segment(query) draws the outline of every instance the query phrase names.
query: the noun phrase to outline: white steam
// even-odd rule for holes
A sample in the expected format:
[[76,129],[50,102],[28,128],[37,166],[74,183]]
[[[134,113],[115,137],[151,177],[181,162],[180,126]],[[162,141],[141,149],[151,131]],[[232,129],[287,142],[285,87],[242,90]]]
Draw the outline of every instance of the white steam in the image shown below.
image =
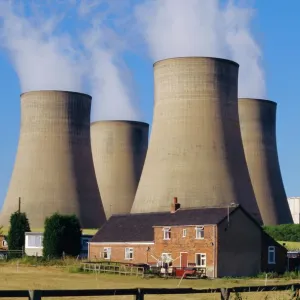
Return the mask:
[[146,0],[136,8],[137,28],[139,28],[140,33],[145,39],[151,57],[155,61],[171,57],[200,56],[208,56],[232,59],[240,64],[239,77],[239,97],[265,98],[266,94],[265,87],[264,73],[260,64],[261,56],[261,52],[252,35],[250,25],[252,14],[252,10],[238,6],[232,1],[227,1],[225,8],[220,6],[220,1],[216,0]]
[[76,55],[69,36],[65,35],[55,36],[54,34],[58,21],[55,17],[36,24],[31,20],[17,13],[12,5],[1,3],[0,10],[0,15],[2,24],[0,34],[2,47],[6,49],[12,61],[19,78],[22,92],[33,90],[58,89],[62,90],[81,91],[82,87],[81,78],[83,71],[78,63]]
[[[234,60],[240,64],[239,79],[239,96],[246,97],[265,98],[265,86],[264,73],[260,64],[261,52],[252,35],[250,25],[252,17],[252,9],[238,7],[233,1],[228,0],[224,7],[220,7],[220,0],[144,0],[138,2],[134,0],[73,0],[36,2],[28,0],[28,7],[18,10],[15,1],[0,1],[0,46],[7,51],[19,77],[22,92],[47,89],[76,91],[89,93],[93,96],[92,121],[114,119],[140,120],[141,116],[136,102],[132,77],[124,62],[124,53],[129,50],[133,53],[141,53],[146,45],[150,57],[155,60],[178,56],[209,56],[226,58]],[[57,7],[62,11],[57,14]],[[61,2],[67,5],[60,7]],[[71,16],[66,14],[66,8]],[[29,14],[29,5],[32,9]]]
[[[104,19],[111,11],[111,6],[107,5],[108,11],[101,9],[99,13],[91,14],[104,5],[106,1],[78,1],[67,0],[68,9],[72,12],[71,5],[74,5],[71,28],[65,28],[63,22],[70,21],[70,17],[63,13],[52,12],[58,3],[46,1],[39,5],[28,1],[29,7],[15,5],[14,1],[10,2],[1,2],[0,7],[0,46],[7,51],[18,75],[22,92],[33,90],[65,90],[89,93],[93,96],[91,121],[113,119],[140,120],[140,115],[131,91],[130,77],[121,59],[124,48],[118,41],[119,37],[113,30],[108,28],[103,22],[96,22],[97,18]],[[63,5],[60,9],[64,12]]]

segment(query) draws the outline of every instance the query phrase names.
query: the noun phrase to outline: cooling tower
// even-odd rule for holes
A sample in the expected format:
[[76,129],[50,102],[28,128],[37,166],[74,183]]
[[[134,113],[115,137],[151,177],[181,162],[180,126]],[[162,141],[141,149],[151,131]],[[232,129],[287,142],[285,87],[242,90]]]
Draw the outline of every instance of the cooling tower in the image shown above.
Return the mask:
[[92,158],[90,135],[90,121],[91,97],[87,95],[73,92],[57,91],[34,91],[21,94],[21,125],[19,143],[14,167],[9,188],[2,210],[0,224],[5,226],[9,224],[10,215],[18,209],[18,198],[21,197],[21,211],[26,213],[32,228],[43,228],[45,218],[56,212],[63,214],[74,214],[78,216],[83,228],[97,228],[105,222],[105,216],[97,184]]
[[239,99],[238,105],[241,130],[244,149],[247,163],[256,198],[264,225],[275,225],[289,223],[293,223],[282,179],[278,157],[276,138],[276,110],[277,104],[271,101],[256,99]]
[[226,206],[232,203],[239,203],[260,222],[260,215],[252,187],[243,149],[239,124],[237,94],[238,74],[239,64],[225,59],[199,57],[188,57],[184,58],[171,58],[154,63],[154,112],[151,136],[145,163],[131,213],[169,211],[172,198],[177,196],[182,208],[201,207]]
[[149,125],[141,122],[127,121],[100,121],[92,124],[91,131],[92,151],[97,180],[103,204],[107,219],[113,214],[122,214],[130,212],[136,191],[143,167],[148,145],[148,139]]

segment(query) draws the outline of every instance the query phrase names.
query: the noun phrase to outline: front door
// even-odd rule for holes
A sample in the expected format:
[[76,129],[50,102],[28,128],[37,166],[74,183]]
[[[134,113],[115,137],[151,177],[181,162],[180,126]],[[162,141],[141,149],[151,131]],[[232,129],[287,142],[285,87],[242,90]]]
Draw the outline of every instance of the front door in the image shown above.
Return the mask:
[[186,253],[180,253],[180,265],[181,263],[180,267],[183,268],[188,266],[188,253],[184,252]]

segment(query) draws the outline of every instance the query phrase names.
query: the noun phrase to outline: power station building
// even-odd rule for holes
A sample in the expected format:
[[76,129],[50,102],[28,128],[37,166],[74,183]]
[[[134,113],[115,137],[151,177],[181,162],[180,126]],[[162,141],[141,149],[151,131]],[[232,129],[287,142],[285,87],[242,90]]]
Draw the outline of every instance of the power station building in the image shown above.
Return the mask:
[[257,99],[241,98],[238,102],[240,123],[244,150],[252,184],[264,225],[273,225],[293,223],[281,174],[278,156],[276,137],[276,114],[277,104],[273,101]]
[[7,195],[2,209],[0,221],[1,225],[8,226],[10,215],[18,209],[18,198],[21,197],[21,211],[26,213],[30,223],[31,228],[40,228],[44,226],[45,218],[56,212],[63,214],[74,214],[78,216],[83,228],[99,228],[106,220],[98,188],[93,164],[90,137],[90,121],[91,99],[89,95],[79,93],[62,91],[33,91],[21,94],[21,124],[18,148],[14,167]]
[[154,64],[154,111],[152,128],[147,156],[132,208],[131,213],[136,213],[169,211],[171,198],[177,197],[183,208],[219,207],[240,204],[261,223],[261,219],[250,178],[243,149],[239,121],[237,95],[239,65],[232,61],[217,58],[201,57],[185,57],[165,59]]
[[147,123],[131,121],[123,121],[100,121],[92,123],[91,128],[91,136],[93,159],[98,184],[103,204],[107,219],[113,214],[125,214],[130,212],[142,171],[148,146],[149,125]]
[[299,224],[300,222],[300,197],[289,197],[288,200],[289,207],[292,215],[293,221],[295,224]]

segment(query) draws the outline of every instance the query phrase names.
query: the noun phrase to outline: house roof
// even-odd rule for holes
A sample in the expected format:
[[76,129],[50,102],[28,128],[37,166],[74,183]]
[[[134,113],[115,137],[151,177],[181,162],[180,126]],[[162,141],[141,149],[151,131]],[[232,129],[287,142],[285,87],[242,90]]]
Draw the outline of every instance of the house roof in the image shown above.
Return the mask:
[[[102,226],[92,239],[91,242],[152,242],[154,239],[154,226],[181,226],[218,224],[227,217],[228,211],[228,207],[215,207],[213,208],[181,209],[178,210],[174,213],[167,212],[147,213],[112,215],[108,221]],[[229,207],[229,213],[233,212],[238,207]]]

